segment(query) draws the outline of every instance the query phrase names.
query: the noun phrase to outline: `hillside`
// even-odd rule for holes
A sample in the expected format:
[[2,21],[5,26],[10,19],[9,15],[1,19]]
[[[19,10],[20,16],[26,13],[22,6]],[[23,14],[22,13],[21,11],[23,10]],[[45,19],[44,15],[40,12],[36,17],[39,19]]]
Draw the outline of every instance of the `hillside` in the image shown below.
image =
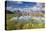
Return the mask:
[[5,10],[6,14],[13,14],[15,13],[9,10]]

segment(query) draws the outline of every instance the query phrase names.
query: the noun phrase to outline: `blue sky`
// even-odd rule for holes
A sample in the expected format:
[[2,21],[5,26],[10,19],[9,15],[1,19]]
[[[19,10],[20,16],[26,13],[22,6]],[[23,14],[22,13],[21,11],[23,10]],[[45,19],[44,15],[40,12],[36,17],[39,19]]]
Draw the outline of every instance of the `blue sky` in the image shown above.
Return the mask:
[[18,1],[7,1],[6,5],[7,9],[13,11],[17,9],[15,8],[22,8],[22,9],[19,10],[25,10],[23,8],[29,8],[35,9],[38,10],[36,9],[40,10],[40,6],[41,7],[45,4],[36,2],[30,2]]
[[31,7],[37,4],[35,3],[37,2],[23,2],[11,1],[7,1],[7,7],[11,7],[13,8],[20,7],[22,8],[27,7]]

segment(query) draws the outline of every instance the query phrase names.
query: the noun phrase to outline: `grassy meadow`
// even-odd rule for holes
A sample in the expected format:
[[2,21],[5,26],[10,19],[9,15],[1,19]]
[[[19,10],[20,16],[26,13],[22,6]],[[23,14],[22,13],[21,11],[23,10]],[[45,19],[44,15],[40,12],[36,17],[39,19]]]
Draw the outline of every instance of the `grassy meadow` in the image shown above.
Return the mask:
[[17,15],[15,14],[6,14],[6,21],[7,27],[6,25],[7,30],[11,30],[22,29],[29,29],[40,28],[44,28],[45,26],[45,24],[41,23],[35,23],[31,22],[34,20],[32,19],[28,20],[30,21],[20,23],[22,22],[20,21],[21,22],[15,21],[17,22],[10,21],[11,18]]

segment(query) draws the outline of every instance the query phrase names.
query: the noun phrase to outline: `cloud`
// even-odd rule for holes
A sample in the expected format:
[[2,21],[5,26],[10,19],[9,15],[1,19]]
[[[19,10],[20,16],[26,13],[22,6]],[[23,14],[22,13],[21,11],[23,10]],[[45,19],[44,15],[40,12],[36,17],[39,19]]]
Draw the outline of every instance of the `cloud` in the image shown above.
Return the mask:
[[35,7],[30,8],[34,11],[40,11],[42,9],[39,7],[33,6]]
[[21,1],[16,1],[16,3],[20,4],[24,3]]
[[[11,10],[11,11],[20,10],[20,11],[28,11],[29,10],[37,11],[37,10],[40,11],[40,10],[44,10],[44,8],[42,8],[42,3],[37,3],[37,4],[31,7],[28,8],[28,6],[26,5],[27,8],[13,8],[13,7],[7,7],[7,10]],[[16,2],[21,4],[21,2]],[[42,9],[41,9],[42,8]]]
[[8,10],[12,10],[14,8],[10,7],[5,8]]
[[30,9],[34,10],[32,11],[37,11],[44,10],[43,6],[45,5],[41,3],[38,3]]

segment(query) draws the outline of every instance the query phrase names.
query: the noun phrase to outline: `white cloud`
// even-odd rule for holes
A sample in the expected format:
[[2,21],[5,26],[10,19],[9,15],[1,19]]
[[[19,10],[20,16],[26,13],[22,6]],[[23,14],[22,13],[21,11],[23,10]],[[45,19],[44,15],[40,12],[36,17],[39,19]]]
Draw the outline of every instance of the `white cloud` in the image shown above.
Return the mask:
[[24,3],[22,1],[17,1],[16,3],[20,4]]
[[14,8],[10,7],[5,8],[8,10],[12,10]]
[[41,6],[43,6],[42,3],[38,3],[30,9],[34,10],[32,11],[38,11],[43,10],[45,9]]
[[45,5],[42,3],[37,3],[37,5],[35,6],[39,7],[43,7]]
[[[12,8],[12,7],[7,7],[7,9],[13,11],[13,10],[20,10],[20,11],[29,11],[29,10],[37,11],[37,10],[40,11],[40,10],[44,10],[44,8],[42,8],[42,4],[41,3],[37,3],[38,4],[32,7],[29,7],[29,8]],[[17,2],[17,3],[21,3],[21,2]],[[27,7],[28,7],[28,6]],[[41,6],[41,7],[40,6]],[[41,9],[42,8],[42,9]]]

